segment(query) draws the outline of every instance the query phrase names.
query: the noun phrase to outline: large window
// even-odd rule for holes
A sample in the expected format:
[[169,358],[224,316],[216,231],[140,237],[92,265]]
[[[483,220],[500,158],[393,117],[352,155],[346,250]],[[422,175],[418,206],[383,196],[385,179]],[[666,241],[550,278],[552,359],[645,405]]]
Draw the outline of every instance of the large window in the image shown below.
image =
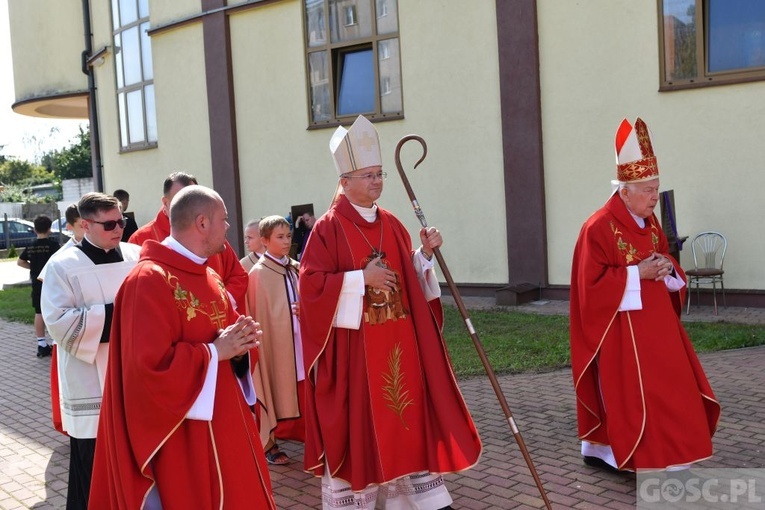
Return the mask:
[[142,149],[157,146],[157,136],[151,43],[147,32],[149,28],[149,11],[148,0],[112,0],[113,31],[118,105],[121,145],[122,150]]
[[660,18],[661,86],[663,90],[765,79],[765,0],[658,0]]
[[397,0],[304,0],[305,10],[305,35],[310,127],[316,127],[339,124],[362,114],[372,119],[401,118],[403,113]]

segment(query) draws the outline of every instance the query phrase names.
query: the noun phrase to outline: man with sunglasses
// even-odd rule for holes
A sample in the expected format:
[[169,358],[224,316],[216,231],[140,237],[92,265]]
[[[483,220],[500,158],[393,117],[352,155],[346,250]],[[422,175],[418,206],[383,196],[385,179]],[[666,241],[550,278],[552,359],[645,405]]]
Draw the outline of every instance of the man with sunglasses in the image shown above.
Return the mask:
[[121,242],[125,221],[117,198],[101,193],[87,193],[79,200],[78,207],[85,233],[80,243],[49,261],[42,289],[41,308],[46,325],[57,346],[57,361],[61,396],[63,404],[62,423],[63,429],[70,437],[70,459],[67,510],[87,508],[94,453],[108,352],[114,299],[123,280],[138,260],[140,247]]

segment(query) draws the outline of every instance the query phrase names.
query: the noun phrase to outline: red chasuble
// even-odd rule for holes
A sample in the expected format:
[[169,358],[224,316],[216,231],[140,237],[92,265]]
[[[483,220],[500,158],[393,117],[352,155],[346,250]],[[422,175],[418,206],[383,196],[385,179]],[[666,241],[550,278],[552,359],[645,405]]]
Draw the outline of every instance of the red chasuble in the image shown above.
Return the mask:
[[[655,252],[669,257],[667,240],[655,215],[648,218],[644,228],[639,227],[618,195],[614,194],[604,206],[586,221],[580,233],[574,254],[571,280],[570,325],[572,368],[576,391],[579,438],[597,444],[610,445],[620,469],[660,469],[702,460],[712,455],[712,437],[718,423],[720,408],[679,318],[684,292],[669,293],[664,281],[640,280],[642,310],[618,312],[627,283],[627,266],[635,265]],[[677,261],[672,259],[679,276],[686,279]]]
[[99,427],[90,497],[90,509],[142,509],[147,495],[156,482],[163,510],[196,508],[257,509],[276,508],[271,493],[270,479],[253,414],[247,405],[229,360],[219,363],[215,390],[212,422],[184,418],[201,391],[211,356],[208,345],[217,335],[217,331],[235,321],[237,315],[217,274],[206,266],[197,264],[157,242],[147,241],[143,247],[140,261],[124,281],[115,301],[115,312],[112,326],[110,355]]
[[[228,292],[236,299],[237,308],[240,312],[244,312],[248,277],[231,245],[226,241],[224,251],[214,255],[208,259],[207,265],[216,271],[221,277]],[[139,228],[129,239],[130,243],[141,245],[148,240],[154,240],[160,242],[170,236],[170,225],[168,216],[160,209],[155,219]]]
[[[477,463],[481,450],[480,440],[454,377],[441,333],[442,315],[439,301],[426,302],[413,267],[411,241],[403,225],[389,212],[379,208],[377,221],[368,224],[355,210],[343,195],[315,225],[301,260],[300,277],[301,323],[306,371],[305,416],[306,421],[305,468],[320,477],[327,462],[331,476],[347,480],[355,491],[370,485],[384,483],[415,472],[449,473],[466,469]],[[397,274],[397,285],[393,291],[376,293],[368,288],[364,300],[364,313],[359,331],[332,327],[345,272],[364,268],[374,251],[384,252],[383,263]]]

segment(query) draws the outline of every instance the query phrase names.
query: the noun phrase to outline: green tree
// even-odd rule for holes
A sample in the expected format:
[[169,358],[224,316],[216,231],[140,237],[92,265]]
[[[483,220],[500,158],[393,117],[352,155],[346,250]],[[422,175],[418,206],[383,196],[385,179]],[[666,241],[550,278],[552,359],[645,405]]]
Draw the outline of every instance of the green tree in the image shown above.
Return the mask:
[[50,172],[43,167],[23,160],[13,159],[6,159],[0,163],[0,183],[8,185],[11,184],[26,186],[51,182],[55,180],[55,175]]
[[81,127],[77,138],[78,140],[67,148],[49,152],[43,155],[41,163],[46,169],[54,174],[59,181],[70,179],[92,177],[91,155],[90,144],[90,131],[83,131]]

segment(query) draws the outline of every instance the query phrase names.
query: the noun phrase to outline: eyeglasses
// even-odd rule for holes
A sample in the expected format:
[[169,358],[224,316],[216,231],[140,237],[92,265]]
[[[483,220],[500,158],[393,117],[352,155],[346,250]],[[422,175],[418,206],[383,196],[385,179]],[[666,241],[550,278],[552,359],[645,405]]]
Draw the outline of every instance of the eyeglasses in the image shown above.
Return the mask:
[[104,231],[113,231],[118,225],[121,229],[125,229],[127,218],[123,217],[119,220],[109,220],[104,222],[93,220],[85,220],[93,223],[97,223],[102,225]]
[[353,176],[355,175],[344,175],[343,177],[351,179],[355,178],[362,179],[366,180],[366,181],[370,182],[376,179],[383,180],[387,178],[387,172],[378,172],[376,173],[368,173],[368,174]]

